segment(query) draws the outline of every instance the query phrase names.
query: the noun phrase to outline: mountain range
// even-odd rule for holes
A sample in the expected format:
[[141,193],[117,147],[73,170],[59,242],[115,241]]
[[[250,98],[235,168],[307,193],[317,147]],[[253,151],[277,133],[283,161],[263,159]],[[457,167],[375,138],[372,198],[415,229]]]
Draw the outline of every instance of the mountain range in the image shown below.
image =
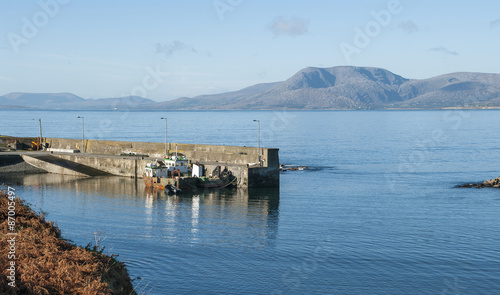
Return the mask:
[[185,97],[159,102],[136,96],[115,98],[85,99],[70,93],[10,93],[0,97],[0,108],[64,109],[101,110],[125,109],[144,110],[257,110],[280,109],[315,110],[338,109],[434,109],[458,107],[493,107],[500,106],[500,74],[462,72],[452,73],[426,79],[408,79],[381,68],[369,67],[338,66],[329,68],[310,67],[303,69],[285,81],[279,82],[258,84],[236,91],[218,94]]

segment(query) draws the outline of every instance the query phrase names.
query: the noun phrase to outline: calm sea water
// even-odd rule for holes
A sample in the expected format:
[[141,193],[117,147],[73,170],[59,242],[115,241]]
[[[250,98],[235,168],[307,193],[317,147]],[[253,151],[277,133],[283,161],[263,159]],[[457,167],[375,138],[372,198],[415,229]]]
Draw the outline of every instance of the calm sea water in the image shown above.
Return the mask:
[[57,111],[1,111],[0,135],[38,136],[38,119],[42,118],[43,136],[77,138],[81,137],[81,121],[77,116],[85,116],[86,138],[163,142],[165,124],[160,118],[168,116],[170,142],[257,146],[257,119],[261,121],[261,146],[280,148],[281,163],[309,166],[311,170],[281,173],[281,188],[206,192],[200,195],[168,196],[145,190],[142,182],[124,178],[77,179],[72,177],[53,175],[0,179],[0,183],[15,185],[17,192],[37,209],[48,213],[48,219],[57,222],[65,237],[85,246],[98,232],[108,253],[118,254],[127,264],[137,290],[147,294],[500,294],[500,190],[454,188],[458,184],[481,181],[500,176],[500,111],[389,111],[267,112],[79,112]]

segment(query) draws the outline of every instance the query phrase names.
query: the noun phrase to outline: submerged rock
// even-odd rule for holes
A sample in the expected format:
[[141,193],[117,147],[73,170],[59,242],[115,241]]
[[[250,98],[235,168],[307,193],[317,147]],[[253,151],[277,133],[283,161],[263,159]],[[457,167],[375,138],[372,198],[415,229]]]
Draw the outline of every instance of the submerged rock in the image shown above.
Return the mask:
[[499,188],[500,186],[500,177],[493,179],[485,181],[484,183],[483,181],[483,185],[486,187],[490,187]]
[[500,177],[496,178],[485,181],[482,183],[475,183],[460,185],[457,187],[470,188],[480,188],[489,187],[496,188],[500,188]]
[[308,170],[308,167],[304,166],[291,165],[281,164],[280,165],[279,170],[283,172],[286,171],[297,171]]

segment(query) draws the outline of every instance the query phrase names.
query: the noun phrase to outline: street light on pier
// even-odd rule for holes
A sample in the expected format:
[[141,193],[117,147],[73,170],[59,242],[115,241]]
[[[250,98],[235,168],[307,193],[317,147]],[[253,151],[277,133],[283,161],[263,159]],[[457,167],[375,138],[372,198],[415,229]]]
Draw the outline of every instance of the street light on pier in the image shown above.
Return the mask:
[[85,151],[85,147],[84,143],[85,145],[84,129],[84,118],[83,116],[79,116],[76,118],[81,118],[82,120],[82,146],[81,150],[83,154]]
[[260,149],[260,120],[253,120],[253,121],[258,123],[258,158],[259,166],[261,166],[261,162]]
[[167,118],[162,117],[162,118],[160,119],[165,120],[165,148],[166,156],[168,159],[168,149],[167,134]]
[[[42,131],[41,118],[38,119],[39,123],[39,130],[40,134],[38,143],[37,148],[38,151],[40,148],[41,143],[42,139]],[[35,120],[34,118],[33,120]]]

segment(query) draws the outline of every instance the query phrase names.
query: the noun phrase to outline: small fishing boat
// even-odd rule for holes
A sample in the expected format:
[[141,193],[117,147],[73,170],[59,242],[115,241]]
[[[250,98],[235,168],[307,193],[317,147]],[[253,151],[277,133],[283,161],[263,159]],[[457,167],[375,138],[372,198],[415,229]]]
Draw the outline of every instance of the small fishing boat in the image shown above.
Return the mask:
[[185,191],[200,189],[221,188],[236,185],[237,178],[225,167],[217,166],[208,176],[205,176],[205,168],[203,164],[197,163],[193,163],[190,168],[188,159],[182,155],[173,155],[147,164],[143,176],[144,183],[148,187],[165,190],[168,193],[176,194]]

